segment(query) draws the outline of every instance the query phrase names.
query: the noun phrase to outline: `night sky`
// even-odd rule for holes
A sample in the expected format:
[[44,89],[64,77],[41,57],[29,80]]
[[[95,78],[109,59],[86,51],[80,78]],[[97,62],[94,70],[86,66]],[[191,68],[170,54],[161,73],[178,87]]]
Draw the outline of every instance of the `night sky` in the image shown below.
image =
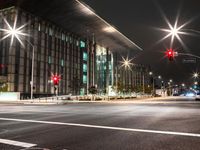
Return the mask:
[[[199,60],[197,60],[197,63],[191,63],[189,64],[183,63],[183,59],[189,58],[188,57],[182,56],[177,57],[175,61],[169,62],[167,58],[164,58],[166,49],[170,47],[170,37],[159,43],[157,42],[164,37],[168,33],[158,30],[158,28],[162,28],[169,29],[169,28],[163,17],[161,12],[163,12],[168,19],[170,23],[174,26],[175,21],[178,13],[180,14],[178,25],[179,26],[190,20],[192,21],[183,28],[185,29],[191,29],[200,31],[200,0],[159,0],[155,1],[151,0],[123,0],[125,1],[117,0],[84,0],[85,3],[95,10],[95,12],[107,21],[132,40],[138,45],[144,49],[134,61],[135,63],[139,63],[149,65],[153,68],[153,70],[157,75],[160,74],[167,80],[171,78],[178,83],[186,83],[193,82],[192,75],[193,72],[200,71],[199,66]],[[179,35],[187,47],[182,46],[181,43],[176,40],[174,41],[173,48],[180,53],[189,53],[194,54],[200,56],[200,33],[195,35],[193,31],[188,33],[193,33],[193,35]]]

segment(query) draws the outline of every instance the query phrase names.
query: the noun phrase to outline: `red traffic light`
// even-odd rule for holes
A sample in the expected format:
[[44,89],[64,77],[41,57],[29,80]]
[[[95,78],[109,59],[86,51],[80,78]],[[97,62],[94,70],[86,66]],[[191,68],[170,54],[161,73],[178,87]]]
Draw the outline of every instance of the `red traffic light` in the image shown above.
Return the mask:
[[58,85],[60,80],[60,76],[56,75],[53,75],[52,78],[54,85]]
[[174,51],[172,49],[168,49],[170,50],[167,50],[166,54],[169,60],[172,61],[174,60]]

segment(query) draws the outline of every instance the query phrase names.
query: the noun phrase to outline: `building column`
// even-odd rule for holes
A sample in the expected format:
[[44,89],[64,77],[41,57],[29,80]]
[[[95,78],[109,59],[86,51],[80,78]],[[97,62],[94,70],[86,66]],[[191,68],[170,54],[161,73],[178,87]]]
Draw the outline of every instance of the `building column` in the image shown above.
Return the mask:
[[106,94],[108,94],[109,80],[109,48],[107,48],[106,51]]
[[87,47],[86,45],[87,51],[87,81],[86,90],[87,92],[86,92],[88,96],[89,92],[88,89],[89,91],[89,88],[90,84],[89,86],[90,82],[89,78],[90,76],[90,60],[91,62],[90,55],[90,50],[89,41],[87,38]]

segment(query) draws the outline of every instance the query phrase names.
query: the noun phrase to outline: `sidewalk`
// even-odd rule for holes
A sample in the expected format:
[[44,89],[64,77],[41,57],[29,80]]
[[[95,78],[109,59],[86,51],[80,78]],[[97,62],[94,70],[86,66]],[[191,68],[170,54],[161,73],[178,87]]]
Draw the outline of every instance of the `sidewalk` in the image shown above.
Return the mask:
[[[126,99],[122,99],[102,100],[93,101],[87,100],[58,100],[54,99],[50,100],[39,99],[27,100],[9,101],[0,101],[0,104],[22,104],[29,105],[27,104],[42,105],[56,105],[60,104],[75,103],[140,103],[157,102],[162,102],[163,100],[172,101],[176,101],[180,100],[189,99],[188,97],[170,96],[168,97],[161,97],[143,98],[138,98]],[[194,98],[191,98],[191,100],[194,100]]]

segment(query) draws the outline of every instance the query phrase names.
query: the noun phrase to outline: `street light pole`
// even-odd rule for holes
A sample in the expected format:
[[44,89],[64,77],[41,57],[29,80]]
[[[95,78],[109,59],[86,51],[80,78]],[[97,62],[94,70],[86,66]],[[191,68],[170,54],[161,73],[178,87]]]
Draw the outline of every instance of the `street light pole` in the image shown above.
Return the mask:
[[143,94],[145,94],[145,80],[144,82],[145,78],[144,73],[143,74],[143,78],[142,76],[143,80]]
[[31,79],[30,83],[31,87],[31,101],[33,98],[33,89],[34,85],[33,87],[34,81],[33,83],[34,77],[34,60],[35,50],[35,46],[28,40],[25,41],[32,47],[32,59],[31,72]]
[[118,66],[116,66],[116,91],[118,94]]
[[152,77],[153,79],[153,95],[155,91],[155,88],[154,85],[155,87],[154,82],[154,77]]
[[32,67],[31,71],[32,69],[31,76],[31,101],[33,98],[33,88],[34,80],[33,82],[34,78],[34,52],[35,50],[34,45],[31,44],[33,49],[32,50]]
[[152,85],[153,86],[152,89],[153,87],[152,94],[154,94],[154,89],[155,91],[154,85],[154,81],[153,72],[149,72],[149,74],[152,78],[153,81],[151,82],[153,82]]

